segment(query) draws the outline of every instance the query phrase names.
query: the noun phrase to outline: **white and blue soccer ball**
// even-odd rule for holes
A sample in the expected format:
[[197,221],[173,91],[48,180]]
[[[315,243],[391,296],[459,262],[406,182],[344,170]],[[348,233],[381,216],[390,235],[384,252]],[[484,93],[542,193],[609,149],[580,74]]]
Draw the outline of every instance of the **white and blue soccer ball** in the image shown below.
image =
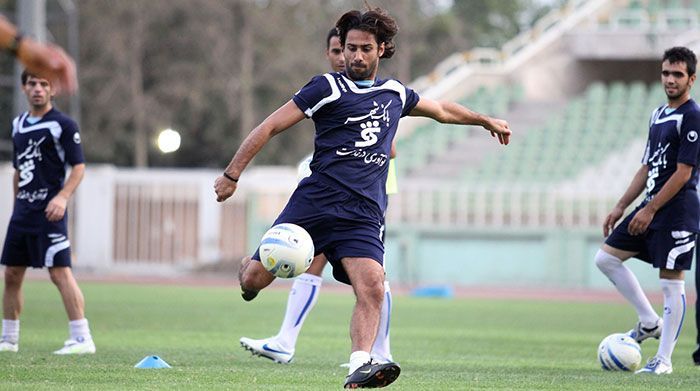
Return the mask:
[[259,249],[259,253],[262,265],[271,273],[277,277],[284,278],[293,278],[305,272],[309,268],[314,256],[314,246],[313,241],[307,231],[298,225],[288,223],[284,223],[273,226],[266,232],[261,241]]
[[598,359],[603,369],[609,371],[635,371],[640,367],[642,360],[642,354],[640,345],[632,338],[628,334],[616,333],[610,335],[603,339],[598,348]]

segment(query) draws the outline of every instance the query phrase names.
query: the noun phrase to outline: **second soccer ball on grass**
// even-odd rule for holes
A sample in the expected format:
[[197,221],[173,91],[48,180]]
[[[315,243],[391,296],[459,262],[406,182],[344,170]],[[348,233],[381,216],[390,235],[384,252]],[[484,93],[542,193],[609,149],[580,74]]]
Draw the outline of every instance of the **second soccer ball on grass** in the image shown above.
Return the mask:
[[277,277],[284,278],[293,278],[305,272],[309,268],[314,256],[314,246],[313,241],[308,232],[301,227],[295,224],[283,223],[274,226],[267,231],[261,241],[259,252],[262,265],[270,272]]
[[642,355],[640,345],[632,338],[628,334],[616,333],[608,336],[599,344],[598,351],[598,358],[601,365],[604,370],[613,371],[635,371],[641,366]]

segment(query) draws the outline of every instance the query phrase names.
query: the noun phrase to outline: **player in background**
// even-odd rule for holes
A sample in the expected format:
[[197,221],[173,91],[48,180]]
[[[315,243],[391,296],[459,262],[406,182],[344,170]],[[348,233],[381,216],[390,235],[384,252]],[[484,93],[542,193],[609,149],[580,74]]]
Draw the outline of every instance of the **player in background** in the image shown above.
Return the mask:
[[[84,297],[74,278],[71,269],[71,255],[66,222],[66,207],[69,199],[83,178],[85,167],[79,130],[75,122],[52,106],[53,86],[48,80],[25,72],[21,75],[22,85],[31,109],[14,119],[12,129],[14,178],[13,176],[14,206],[0,260],[5,267],[4,279],[2,332],[0,342],[0,351],[17,352],[19,347],[20,315],[23,306],[22,285],[27,267],[40,268],[47,267],[51,280],[59,290],[69,321],[69,338],[61,349],[53,352],[60,355],[94,353],[95,349],[87,320],[84,315]],[[73,166],[68,179],[64,182],[67,164]]]
[[[322,283],[322,273],[327,263],[327,259],[324,254],[318,254],[314,258],[308,270],[296,278],[290,291],[284,318],[277,336],[261,339],[254,339],[243,337],[239,340],[242,347],[256,355],[268,358],[278,363],[290,363],[294,356],[298,336],[308,315],[317,303]],[[371,352],[372,357],[375,361],[384,363],[393,361],[390,351],[389,334],[389,329],[391,305],[391,293],[388,281],[385,281],[385,301],[382,307],[379,330]],[[344,59],[338,31],[334,26],[328,33],[326,39],[326,57],[332,70],[336,72],[344,71]],[[298,182],[311,175],[310,165],[311,155],[300,163],[298,169]],[[387,187],[387,193],[396,192],[395,180],[387,182],[387,186],[392,182],[394,188]],[[395,154],[393,147],[390,164],[392,164]],[[389,173],[395,175],[395,169]]]
[[50,83],[54,92],[59,93],[65,92],[72,93],[77,89],[76,67],[72,59],[59,47],[49,44],[42,44],[30,38],[20,34],[15,26],[2,16],[0,16],[0,47],[18,59],[24,66],[29,73],[47,79]]
[[[690,90],[696,78],[696,55],[685,47],[674,47],[664,53],[661,66],[661,80],[667,96],[667,103],[653,111],[649,124],[648,140],[642,163],[623,196],[605,219],[603,231],[607,239],[595,256],[596,264],[635,309],[640,320],[628,334],[639,342],[651,337],[660,338],[658,351],[638,373],[672,374],[671,356],[682,326],[685,310],[684,270],[690,270],[700,217],[700,207],[696,187],[698,183],[698,160],[700,156],[700,142],[697,135],[700,130],[700,107],[690,97]],[[635,276],[622,262],[634,256],[659,269],[660,284],[664,295],[663,319],[655,312]],[[623,215],[624,211],[646,188],[646,198],[617,226],[613,226]]]
[[[381,80],[376,77],[380,58],[389,58],[396,52],[393,39],[398,30],[395,20],[382,9],[368,7],[365,11],[350,11],[341,16],[337,23],[346,66],[344,73],[332,73],[316,76],[289,101],[269,116],[248,135],[221,176],[217,178],[214,185],[217,201],[222,202],[234,194],[239,176],[252,159],[272,137],[308,117],[313,119],[316,128],[314,153],[311,165],[312,176],[302,180],[274,224],[293,223],[305,228],[313,239],[317,253],[325,253],[333,268],[334,278],[352,286],[357,299],[350,324],[351,349],[349,373],[344,384],[345,388],[383,387],[392,383],[400,375],[400,367],[394,362],[380,364],[371,360],[370,352],[377,333],[384,296],[384,250],[381,235],[387,203],[386,186],[389,155],[400,117],[408,115],[430,117],[442,123],[483,126],[502,144],[508,144],[511,132],[506,121],[478,114],[456,103],[421,98],[414,91],[391,79]],[[257,251],[252,257],[244,260],[239,273],[240,282],[244,295],[254,295],[273,281],[275,277],[263,267]]]

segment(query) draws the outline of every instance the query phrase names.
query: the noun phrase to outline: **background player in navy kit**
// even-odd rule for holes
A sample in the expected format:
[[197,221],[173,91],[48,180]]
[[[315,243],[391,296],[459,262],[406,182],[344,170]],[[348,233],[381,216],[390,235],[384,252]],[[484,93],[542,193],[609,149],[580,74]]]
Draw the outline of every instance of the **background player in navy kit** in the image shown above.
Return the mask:
[[[255,354],[272,360],[279,363],[290,363],[294,356],[297,339],[300,332],[308,315],[317,303],[322,283],[322,273],[327,263],[327,259],[324,254],[318,254],[314,258],[308,270],[295,279],[289,294],[283,322],[277,335],[265,339],[240,338],[241,346]],[[389,326],[391,306],[391,294],[388,281],[385,281],[385,298],[381,314],[379,331],[371,351],[372,358],[379,362],[389,362],[394,361],[390,352],[389,333]],[[336,72],[344,71],[344,59],[338,31],[334,26],[328,33],[326,37],[326,57],[332,70]],[[299,181],[312,173],[309,168],[310,158],[304,160],[299,166]],[[394,152],[392,147],[392,159]]]
[[[421,98],[396,80],[380,80],[376,78],[380,58],[390,58],[395,50],[393,39],[398,29],[394,20],[383,10],[377,8],[364,11],[348,11],[335,24],[339,30],[345,58],[346,72],[316,76],[289,101],[256,127],[243,142],[222,176],[216,179],[214,187],[219,203],[233,195],[239,175],[270,138],[307,117],[313,118],[316,128],[315,149],[311,167],[312,175],[302,180],[275,223],[287,222],[298,224],[307,230],[313,238],[317,253],[327,253],[336,280],[353,285],[356,301],[350,326],[351,346],[350,369],[344,387],[380,387],[388,385],[398,377],[400,369],[396,363],[377,364],[371,361],[369,352],[375,339],[384,293],[383,245],[381,235],[387,201],[386,184],[390,151],[400,117],[409,115],[429,117],[443,123],[483,126],[503,144],[508,144],[511,132],[506,122],[475,113],[458,104]],[[257,251],[252,260],[242,265],[239,277],[244,294],[255,293],[270,284],[274,278],[260,263]]]
[[[60,292],[69,320],[69,338],[55,354],[73,354],[94,353],[95,349],[87,320],[84,316],[84,298],[72,274],[70,248],[67,232],[65,211],[69,199],[83,178],[85,166],[78,129],[74,121],[52,107],[51,99],[54,91],[49,81],[23,72],[22,85],[31,109],[13,120],[12,135],[14,148],[13,161],[15,172],[13,181],[15,198],[14,207],[0,261],[5,267],[5,284],[3,298],[3,321],[0,351],[17,351],[19,340],[19,317],[23,302],[21,287],[27,267],[48,267],[51,279]],[[64,185],[66,163],[73,167]]]
[[[675,47],[666,51],[663,56],[661,78],[668,100],[667,104],[655,110],[651,116],[648,140],[642,165],[635,175],[627,190],[604,221],[604,235],[612,232],[595,257],[596,264],[637,311],[640,321],[628,334],[639,342],[651,337],[660,338],[658,351],[638,373],[670,374],[672,370],[671,357],[685,314],[684,270],[690,270],[700,217],[700,205],[696,189],[698,182],[698,163],[700,156],[700,142],[697,135],[700,130],[700,108],[690,97],[690,90],[696,78],[695,72],[697,62],[695,54],[687,48]],[[655,312],[633,273],[622,262],[634,256],[659,268],[660,282],[664,296],[664,312],[662,320]],[[622,217],[625,208],[639,196],[646,186],[646,196],[642,203],[613,230],[614,224]]]

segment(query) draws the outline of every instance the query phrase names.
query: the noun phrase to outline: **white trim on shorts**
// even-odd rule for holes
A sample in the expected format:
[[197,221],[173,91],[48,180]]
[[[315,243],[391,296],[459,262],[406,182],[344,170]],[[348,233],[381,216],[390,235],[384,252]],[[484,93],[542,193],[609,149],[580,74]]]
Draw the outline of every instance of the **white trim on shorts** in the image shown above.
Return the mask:
[[[677,257],[690,251],[695,247],[695,242],[696,241],[692,240],[679,246],[675,247],[669,252],[665,268],[671,270],[675,269],[675,262]],[[673,238],[677,240],[676,244],[680,244],[680,242],[684,242],[689,239],[693,232],[683,231],[672,231],[671,234]]]

